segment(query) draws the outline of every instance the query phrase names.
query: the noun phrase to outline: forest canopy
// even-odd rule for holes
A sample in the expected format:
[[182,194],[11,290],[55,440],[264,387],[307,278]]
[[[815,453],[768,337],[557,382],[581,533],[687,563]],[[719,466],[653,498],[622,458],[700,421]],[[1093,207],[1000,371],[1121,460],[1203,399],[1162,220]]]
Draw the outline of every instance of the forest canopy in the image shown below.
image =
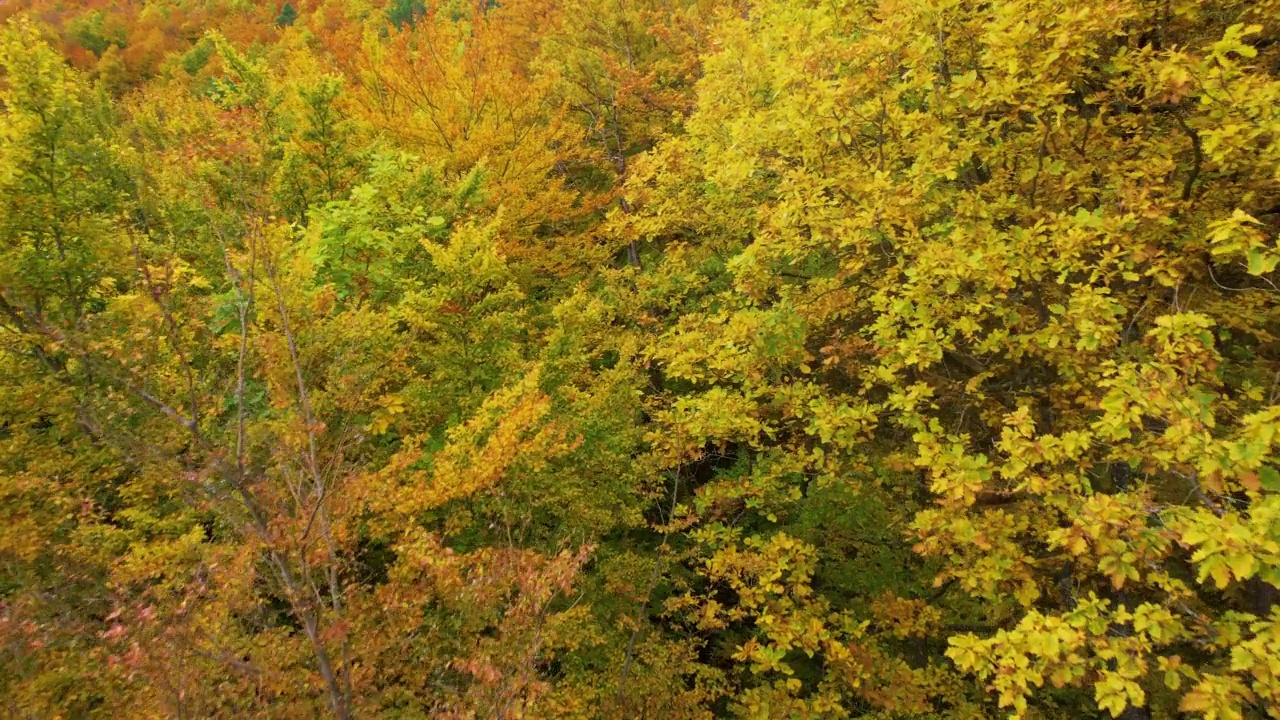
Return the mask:
[[0,714],[15,718],[873,719],[1280,718],[1280,111],[1280,0],[287,0],[10,0],[0,5]]

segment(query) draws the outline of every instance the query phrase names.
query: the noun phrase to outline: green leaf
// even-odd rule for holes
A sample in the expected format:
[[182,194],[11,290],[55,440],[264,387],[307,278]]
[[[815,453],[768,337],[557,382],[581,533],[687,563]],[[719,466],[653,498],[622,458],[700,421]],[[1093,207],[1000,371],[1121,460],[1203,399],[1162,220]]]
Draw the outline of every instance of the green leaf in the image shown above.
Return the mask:
[[1276,492],[1280,492],[1280,472],[1273,467],[1264,465],[1259,470],[1262,488],[1269,491]]

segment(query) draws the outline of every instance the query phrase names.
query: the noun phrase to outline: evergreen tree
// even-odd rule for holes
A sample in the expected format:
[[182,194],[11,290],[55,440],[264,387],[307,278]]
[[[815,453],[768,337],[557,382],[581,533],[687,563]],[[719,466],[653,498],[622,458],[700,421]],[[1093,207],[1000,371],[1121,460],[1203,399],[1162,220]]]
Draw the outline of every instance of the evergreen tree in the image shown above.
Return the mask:
[[423,0],[392,0],[386,11],[387,20],[398,29],[411,28],[415,27],[417,23],[428,11]]
[[288,0],[281,6],[279,13],[275,19],[275,25],[278,27],[285,27],[293,25],[296,19],[298,14],[292,3]]

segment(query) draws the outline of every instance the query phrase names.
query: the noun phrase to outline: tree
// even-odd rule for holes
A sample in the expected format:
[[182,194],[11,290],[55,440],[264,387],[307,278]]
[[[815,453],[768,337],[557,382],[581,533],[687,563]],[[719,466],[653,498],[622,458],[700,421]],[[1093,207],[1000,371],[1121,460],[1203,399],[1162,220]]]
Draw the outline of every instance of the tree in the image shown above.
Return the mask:
[[387,20],[399,30],[403,30],[407,28],[413,28],[421,18],[427,14],[426,4],[419,0],[393,0],[388,6],[386,13]]
[[298,14],[292,3],[287,1],[281,7],[278,15],[275,20],[276,27],[285,27],[292,26],[296,20]]
[[0,216],[0,705],[12,717],[877,718],[1274,717],[1280,704],[1280,502],[1277,273],[1280,269],[1280,6],[1273,0],[1011,0],[513,1],[249,3],[15,1],[1,5]]
[[[706,545],[704,579],[675,605],[705,627],[726,628],[754,616],[756,627],[737,652],[757,675],[754,712],[858,697],[875,708],[962,708],[976,697],[930,689],[955,674],[935,656],[914,678],[887,676],[881,653],[894,648],[873,606],[847,605],[847,623],[869,622],[849,671],[845,644],[826,649],[819,675],[793,649],[817,654],[834,629],[821,619],[805,632],[813,547],[783,552],[818,488],[847,487],[863,496],[888,492],[914,549],[928,561],[907,597],[930,622],[910,632],[949,638],[948,658],[991,685],[999,705],[1021,715],[1052,707],[1043,684],[1083,690],[1069,702],[1100,707],[1114,716],[1182,711],[1227,718],[1274,702],[1270,671],[1248,658],[1270,646],[1277,575],[1273,515],[1271,356],[1258,350],[1270,341],[1275,156],[1265,104],[1280,88],[1254,38],[1264,29],[1253,6],[1183,7],[1174,15],[1139,3],[1079,4],[1069,11],[1030,2],[970,6],[897,3],[891,12],[825,4],[753,3],[748,14],[722,25],[720,50],[706,61],[695,116],[634,170],[629,190],[640,212],[615,216],[618,241],[659,245],[663,266],[638,279],[633,318],[660,318],[649,353],[661,367],[665,390],[653,399],[655,451],[674,469],[730,451],[736,464],[696,490],[691,537]],[[792,594],[773,601],[765,623],[747,591]],[[725,584],[737,591],[734,605],[721,601]],[[726,525],[725,505],[746,514]]]
[[[541,428],[547,405],[518,349],[499,341],[492,352],[508,364],[459,364],[458,346],[480,357],[477,346],[440,343],[441,352],[421,352],[407,340],[479,340],[495,326],[519,339],[520,322],[494,317],[519,300],[482,225],[467,224],[453,240],[440,218],[450,197],[463,209],[476,181],[450,194],[410,187],[420,176],[372,166],[388,186],[431,204],[408,215],[438,233],[422,254],[398,259],[401,276],[420,280],[413,294],[358,292],[340,299],[329,281],[353,277],[362,254],[325,256],[314,243],[361,214],[341,207],[352,172],[367,172],[344,158],[331,107],[338,88],[330,82],[292,106],[267,64],[212,34],[225,74],[203,98],[160,85],[134,106],[128,133],[94,132],[86,88],[25,23],[7,30],[2,61],[14,83],[5,99],[5,164],[14,273],[4,282],[12,342],[3,355],[22,384],[52,383],[64,396],[56,416],[17,404],[10,419],[18,440],[6,445],[4,497],[20,528],[31,524],[33,473],[75,469],[76,484],[51,496],[82,510],[44,535],[5,543],[22,562],[14,566],[13,628],[4,638],[15,657],[32,656],[3,679],[24,707],[79,712],[148,708],[157,713],[243,715],[279,704],[343,718],[404,702],[403,692],[384,689],[357,668],[386,668],[382,633],[415,633],[420,618],[374,601],[377,595],[413,590],[414,570],[390,584],[390,562],[365,559],[370,544],[412,561],[447,555],[454,574],[495,567],[526,589],[515,598],[460,579],[450,603],[474,589],[480,619],[427,646],[433,669],[473,660],[476,690],[462,706],[503,707],[539,690],[530,678],[542,639],[496,649],[526,679],[490,690],[493,655],[472,656],[473,641],[490,620],[508,622],[517,637],[572,580],[585,551],[428,552],[437,531],[410,515],[390,529],[365,525],[366,513],[393,486],[367,487],[415,451],[418,434],[388,436],[387,415],[434,413],[444,397],[458,400],[450,411],[425,417],[424,434],[457,437],[451,464],[440,457],[425,483],[446,488],[455,476],[477,478],[470,490],[424,501],[423,510],[490,490],[511,463],[543,463],[575,445],[553,427]],[[275,218],[278,171],[291,142],[310,153],[333,215],[313,224],[315,235]],[[53,590],[60,603],[31,602],[59,576],[47,559],[69,541],[88,567],[60,570],[85,578]],[[462,317],[429,330],[402,324],[413,306],[431,304]],[[44,464],[37,442],[75,433],[57,467]],[[442,709],[455,701],[428,682],[413,703]],[[56,618],[59,643],[46,650],[33,630]],[[84,695],[39,696],[51,681],[85,687]],[[494,415],[509,410],[521,417],[484,442]],[[91,644],[87,654],[61,655],[62,637]],[[93,197],[98,188],[118,205],[58,205]],[[170,158],[170,164],[129,163],[138,156]],[[383,576],[373,587],[361,583],[368,572]],[[391,224],[398,238],[410,238],[407,228]],[[91,608],[89,619],[63,607]]]

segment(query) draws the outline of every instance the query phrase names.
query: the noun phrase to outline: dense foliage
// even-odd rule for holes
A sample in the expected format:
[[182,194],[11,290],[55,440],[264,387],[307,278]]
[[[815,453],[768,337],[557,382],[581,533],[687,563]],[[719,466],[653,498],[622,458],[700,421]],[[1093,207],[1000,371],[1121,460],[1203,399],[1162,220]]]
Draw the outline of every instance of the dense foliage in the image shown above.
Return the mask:
[[12,718],[1048,718],[1280,718],[1280,75],[1280,3],[1276,0],[293,0],[276,5],[233,0],[10,0],[0,11],[0,708]]

